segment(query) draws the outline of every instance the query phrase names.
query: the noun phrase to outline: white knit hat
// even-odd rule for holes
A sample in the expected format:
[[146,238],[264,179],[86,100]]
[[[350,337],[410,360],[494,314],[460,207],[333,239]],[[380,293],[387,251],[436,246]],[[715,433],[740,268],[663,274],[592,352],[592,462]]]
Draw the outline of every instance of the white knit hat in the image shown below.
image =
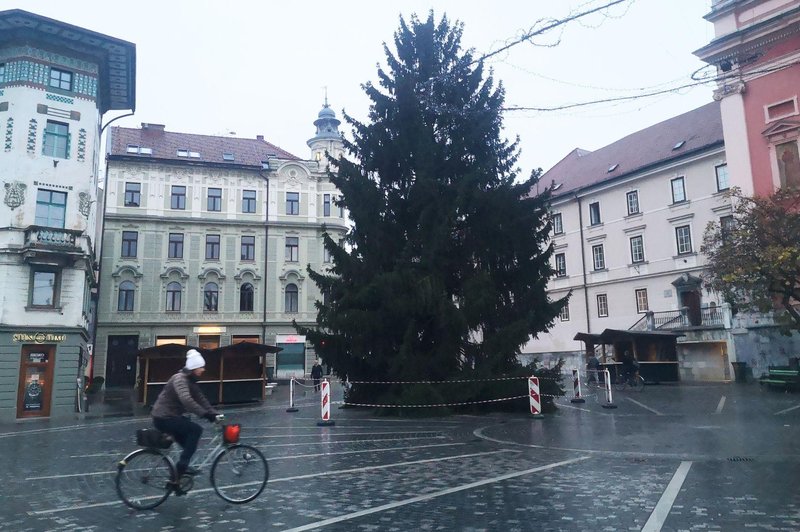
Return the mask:
[[193,370],[199,368],[205,367],[205,361],[201,354],[195,349],[190,349],[187,353],[185,368],[189,370]]

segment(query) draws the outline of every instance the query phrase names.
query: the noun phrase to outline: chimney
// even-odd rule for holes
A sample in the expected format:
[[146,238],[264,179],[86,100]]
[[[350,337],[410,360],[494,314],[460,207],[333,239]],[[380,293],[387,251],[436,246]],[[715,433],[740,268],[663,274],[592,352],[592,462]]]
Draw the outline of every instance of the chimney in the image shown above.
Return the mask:
[[262,135],[258,135],[257,134],[256,139],[260,141],[264,141],[264,136]]
[[141,125],[142,129],[144,130],[156,132],[162,132],[166,129],[164,124],[147,123],[142,122]]

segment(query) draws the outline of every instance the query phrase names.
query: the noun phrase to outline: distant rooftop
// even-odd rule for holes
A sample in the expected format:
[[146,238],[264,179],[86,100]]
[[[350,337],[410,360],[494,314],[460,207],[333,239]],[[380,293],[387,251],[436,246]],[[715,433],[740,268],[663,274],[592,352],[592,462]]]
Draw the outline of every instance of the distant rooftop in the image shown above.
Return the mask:
[[266,141],[260,135],[254,139],[181,133],[166,131],[163,124],[143,124],[141,129],[118,127],[111,127],[109,157],[126,156],[167,160],[259,166],[271,157],[293,160],[300,160],[300,158]]
[[713,102],[694,110],[672,118],[627,136],[594,152],[576,148],[543,175],[540,183],[545,186],[555,183],[554,197],[558,197],[633,174],[651,167],[688,156],[723,144],[722,125],[719,102]]

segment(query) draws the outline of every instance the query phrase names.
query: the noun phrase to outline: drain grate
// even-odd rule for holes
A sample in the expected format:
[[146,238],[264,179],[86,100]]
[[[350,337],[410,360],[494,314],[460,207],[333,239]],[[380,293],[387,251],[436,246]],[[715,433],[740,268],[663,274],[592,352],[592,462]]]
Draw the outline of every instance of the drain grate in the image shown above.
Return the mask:
[[751,462],[755,460],[751,457],[747,457],[735,456],[734,457],[730,457],[729,456],[728,461],[735,462]]

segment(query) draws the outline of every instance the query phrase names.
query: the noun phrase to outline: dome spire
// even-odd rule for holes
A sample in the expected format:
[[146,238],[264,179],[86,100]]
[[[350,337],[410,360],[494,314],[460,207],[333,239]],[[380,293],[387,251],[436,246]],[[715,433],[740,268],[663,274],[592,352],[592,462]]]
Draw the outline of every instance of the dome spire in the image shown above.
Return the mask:
[[318,115],[317,119],[313,122],[316,127],[316,135],[307,141],[307,145],[311,148],[313,160],[322,161],[325,157],[326,152],[333,157],[337,158],[342,154],[343,148],[342,138],[338,128],[341,122],[336,116],[335,112],[330,106],[328,100],[328,93],[327,86],[324,86],[324,104]]

